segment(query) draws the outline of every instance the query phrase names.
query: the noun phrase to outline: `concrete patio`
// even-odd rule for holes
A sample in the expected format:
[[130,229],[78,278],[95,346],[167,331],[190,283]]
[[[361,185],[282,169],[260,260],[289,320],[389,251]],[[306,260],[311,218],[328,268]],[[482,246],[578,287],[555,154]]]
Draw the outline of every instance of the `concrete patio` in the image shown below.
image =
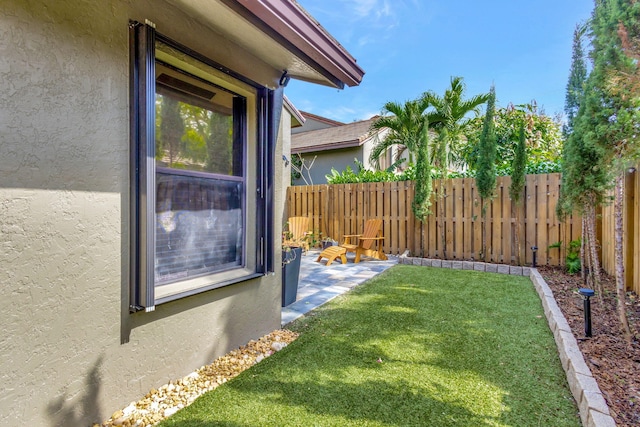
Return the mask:
[[316,262],[320,250],[312,249],[302,256],[300,272],[300,278],[296,302],[282,308],[281,324],[283,326],[300,317],[337,296],[344,293],[398,263],[398,256],[388,255],[389,260],[383,261],[365,257],[358,263],[354,263],[354,254],[348,254],[348,264],[341,264],[339,258],[327,267],[326,259]]

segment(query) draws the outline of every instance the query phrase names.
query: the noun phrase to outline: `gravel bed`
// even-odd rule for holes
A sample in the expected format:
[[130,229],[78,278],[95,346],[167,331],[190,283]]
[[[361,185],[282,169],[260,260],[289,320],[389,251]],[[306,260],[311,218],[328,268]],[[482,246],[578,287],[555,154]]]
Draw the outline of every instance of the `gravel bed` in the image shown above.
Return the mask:
[[110,427],[114,426],[137,427],[148,427],[153,426],[190,404],[207,391],[213,390],[250,367],[283,348],[298,337],[296,333],[286,330],[276,330],[229,353],[204,366],[181,379],[172,381],[156,389],[152,389],[141,399],[136,402],[132,402],[125,408],[115,411],[109,419],[100,424],[93,424],[93,427]]

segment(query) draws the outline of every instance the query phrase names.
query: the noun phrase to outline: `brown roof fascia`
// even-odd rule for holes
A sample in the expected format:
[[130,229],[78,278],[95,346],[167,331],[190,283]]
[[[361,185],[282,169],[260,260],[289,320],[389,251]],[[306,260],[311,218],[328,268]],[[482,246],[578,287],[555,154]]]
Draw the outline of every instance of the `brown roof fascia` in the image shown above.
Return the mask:
[[364,70],[358,66],[355,59],[314,19],[297,3],[292,0],[221,0],[227,5],[235,10],[260,29],[307,62],[335,86],[341,89],[346,85],[351,87],[356,86],[361,82],[364,75]]

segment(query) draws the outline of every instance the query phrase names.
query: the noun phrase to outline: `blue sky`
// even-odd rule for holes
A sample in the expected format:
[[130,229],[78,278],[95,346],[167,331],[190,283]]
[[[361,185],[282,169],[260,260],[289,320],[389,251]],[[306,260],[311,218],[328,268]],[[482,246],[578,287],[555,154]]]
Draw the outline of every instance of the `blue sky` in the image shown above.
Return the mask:
[[441,95],[449,85],[451,76],[462,76],[467,87],[466,96],[487,92],[494,82],[498,106],[527,103],[534,99],[551,116],[563,111],[566,86],[571,59],[572,36],[575,25],[588,19],[593,8],[593,0],[297,0],[300,4],[352,54],[366,73],[360,86],[342,90],[291,80],[284,92],[298,109],[344,122],[366,119],[380,112],[386,101],[402,102],[419,97],[425,91],[432,90]]

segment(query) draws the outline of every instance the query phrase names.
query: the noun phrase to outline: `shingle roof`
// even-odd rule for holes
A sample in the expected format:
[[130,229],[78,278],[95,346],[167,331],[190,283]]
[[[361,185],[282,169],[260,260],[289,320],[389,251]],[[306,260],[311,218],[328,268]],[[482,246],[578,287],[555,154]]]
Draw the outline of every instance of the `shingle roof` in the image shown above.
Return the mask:
[[343,125],[304,132],[299,133],[292,135],[291,150],[292,153],[300,153],[331,150],[341,148],[356,147],[361,145],[367,140],[373,136],[370,130],[371,124],[379,116],[375,116],[370,119]]

